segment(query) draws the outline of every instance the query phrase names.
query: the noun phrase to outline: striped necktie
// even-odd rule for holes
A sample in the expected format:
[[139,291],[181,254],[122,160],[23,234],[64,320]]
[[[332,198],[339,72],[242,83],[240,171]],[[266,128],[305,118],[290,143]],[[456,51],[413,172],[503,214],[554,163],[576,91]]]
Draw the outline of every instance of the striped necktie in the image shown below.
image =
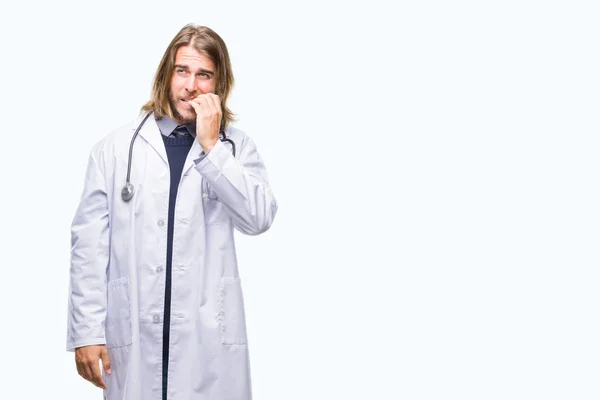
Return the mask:
[[171,134],[170,136],[175,137],[181,137],[190,136],[190,134],[185,125],[178,125],[175,129]]

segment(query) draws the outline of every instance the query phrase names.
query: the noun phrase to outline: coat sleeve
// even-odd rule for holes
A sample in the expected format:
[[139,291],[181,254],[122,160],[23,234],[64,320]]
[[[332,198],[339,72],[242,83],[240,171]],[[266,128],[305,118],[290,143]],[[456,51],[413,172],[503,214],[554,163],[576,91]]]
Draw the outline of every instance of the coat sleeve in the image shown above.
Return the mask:
[[71,226],[71,260],[68,305],[67,340],[67,351],[73,351],[78,347],[96,344],[105,344],[104,326],[107,306],[106,294],[107,288],[106,281],[109,256],[109,226],[107,192],[104,177],[98,166],[93,150],[89,157],[85,178],[84,189]]
[[196,164],[195,168],[207,181],[216,193],[231,218],[235,228],[242,233],[249,235],[258,235],[269,229],[277,212],[278,206],[270,187],[265,166],[252,139],[244,134],[240,146],[237,150],[239,154],[234,157],[229,146],[218,140],[210,152]]

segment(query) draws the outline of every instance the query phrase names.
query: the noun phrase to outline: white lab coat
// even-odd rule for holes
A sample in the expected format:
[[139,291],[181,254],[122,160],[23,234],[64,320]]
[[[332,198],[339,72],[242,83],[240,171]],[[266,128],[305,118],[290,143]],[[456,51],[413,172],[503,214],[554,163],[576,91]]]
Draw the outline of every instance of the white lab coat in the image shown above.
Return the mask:
[[[93,147],[89,158],[82,197],[73,220],[68,320],[67,351],[90,344],[106,344],[112,365],[111,375],[103,374],[107,389],[103,392],[106,400],[162,400],[162,365],[167,235],[170,176],[167,155],[156,121],[152,115],[141,129],[134,145],[130,180],[136,190],[131,202],[123,202],[120,193],[126,179],[130,140],[141,118],[111,133]],[[252,400],[244,302],[234,243],[234,228],[247,235],[259,235],[272,225],[278,206],[269,185],[265,167],[254,143],[242,130],[229,126],[225,134],[236,143],[236,157],[232,155],[230,144],[219,141],[200,164],[194,164],[203,149],[195,139],[186,160],[179,185],[174,219],[168,387],[168,400]]]

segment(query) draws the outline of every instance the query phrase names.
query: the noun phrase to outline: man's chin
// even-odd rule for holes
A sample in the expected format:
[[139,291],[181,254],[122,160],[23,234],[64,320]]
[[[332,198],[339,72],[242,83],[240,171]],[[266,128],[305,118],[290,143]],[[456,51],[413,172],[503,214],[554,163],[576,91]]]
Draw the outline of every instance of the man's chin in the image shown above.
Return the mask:
[[179,122],[183,124],[188,124],[196,121],[196,114],[187,110],[185,110],[177,109],[177,115],[174,116],[181,121]]

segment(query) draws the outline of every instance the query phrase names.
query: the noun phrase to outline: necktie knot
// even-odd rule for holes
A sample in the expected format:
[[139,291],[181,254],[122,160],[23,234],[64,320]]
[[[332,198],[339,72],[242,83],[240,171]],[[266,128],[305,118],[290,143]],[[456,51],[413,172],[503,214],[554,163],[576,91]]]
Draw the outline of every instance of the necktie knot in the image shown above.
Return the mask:
[[172,133],[171,136],[176,137],[184,137],[190,135],[185,125],[178,125]]

